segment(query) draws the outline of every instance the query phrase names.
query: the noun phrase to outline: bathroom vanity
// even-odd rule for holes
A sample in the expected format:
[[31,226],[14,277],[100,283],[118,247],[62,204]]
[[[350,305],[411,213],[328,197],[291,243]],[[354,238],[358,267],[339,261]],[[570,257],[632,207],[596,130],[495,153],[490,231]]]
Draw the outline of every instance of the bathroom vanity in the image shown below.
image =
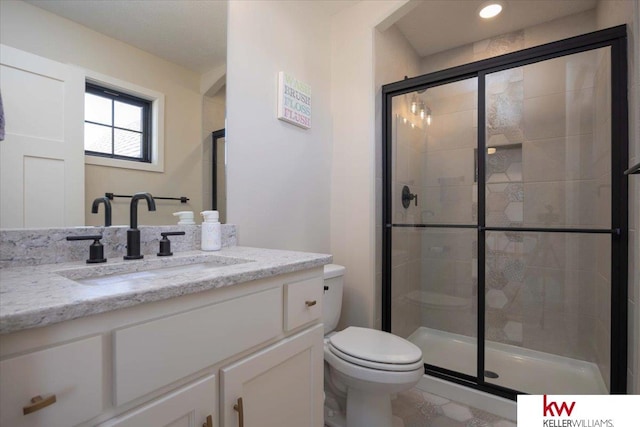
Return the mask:
[[141,261],[110,260],[104,264],[87,266],[82,261],[0,269],[0,427],[70,426],[227,426],[323,426],[323,327],[321,323],[323,284],[322,266],[332,261],[330,255],[249,248],[231,246],[214,253],[195,251],[180,252],[169,259],[146,255]]

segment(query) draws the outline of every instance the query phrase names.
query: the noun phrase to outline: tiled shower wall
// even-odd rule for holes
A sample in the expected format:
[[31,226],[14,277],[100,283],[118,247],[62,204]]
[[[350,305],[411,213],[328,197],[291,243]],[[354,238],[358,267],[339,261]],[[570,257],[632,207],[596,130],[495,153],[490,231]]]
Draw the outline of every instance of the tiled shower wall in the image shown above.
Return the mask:
[[[497,153],[488,155],[487,222],[489,226],[517,225],[546,227],[610,228],[610,138],[596,136],[597,130],[610,124],[609,112],[608,73],[609,56],[607,52],[589,52],[542,62],[488,76],[488,146],[497,148]],[[517,345],[530,349],[597,363],[607,383],[609,366],[608,333],[610,279],[608,269],[610,254],[609,237],[580,234],[504,233],[492,232],[487,237],[487,337],[493,341]]]
[[[487,156],[487,224],[493,226],[608,227],[610,192],[595,174],[609,163],[609,141],[593,139],[596,53],[569,60],[560,59],[497,73],[488,78],[487,115],[488,145],[497,151]],[[487,335],[490,340],[589,361],[596,361],[594,339],[596,299],[607,308],[606,273],[596,274],[598,244],[608,247],[608,241],[591,236],[493,232],[487,238]],[[475,148],[477,127],[475,81],[463,81],[417,94],[433,111],[432,124],[422,133],[398,120],[396,167],[406,165],[408,170],[394,172],[401,183],[394,188],[394,223],[474,223],[477,219]],[[397,238],[420,238],[419,252],[406,255],[410,266],[394,277],[394,299],[404,303],[402,310],[397,302],[393,325],[405,335],[422,326],[470,336],[476,333],[475,312],[477,245],[474,232],[457,230],[401,230]],[[401,184],[410,184],[421,202],[406,209],[401,207],[399,193]],[[411,100],[411,96],[393,103],[400,109]],[[415,306],[420,306],[420,323],[415,323]],[[601,358],[604,366],[608,361],[605,351]],[[414,268],[419,255],[421,268]],[[602,194],[602,204],[594,202]],[[609,316],[601,316],[601,324]],[[602,212],[605,218],[595,218]]]

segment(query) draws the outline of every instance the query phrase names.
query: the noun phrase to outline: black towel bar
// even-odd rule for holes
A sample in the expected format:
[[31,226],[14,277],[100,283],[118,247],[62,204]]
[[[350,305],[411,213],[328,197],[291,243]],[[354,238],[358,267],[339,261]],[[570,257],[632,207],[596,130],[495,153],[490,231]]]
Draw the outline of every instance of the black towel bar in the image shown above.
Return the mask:
[[[162,197],[154,196],[152,197],[156,200],[178,200],[182,203],[186,203],[190,200],[189,198],[185,196],[177,197]],[[110,200],[114,200],[112,199],[116,197],[121,198],[130,198],[133,196],[131,195],[119,195],[112,193],[105,193],[105,197],[106,197]]]
[[640,174],[640,163],[637,164],[631,167],[624,172],[625,175]]

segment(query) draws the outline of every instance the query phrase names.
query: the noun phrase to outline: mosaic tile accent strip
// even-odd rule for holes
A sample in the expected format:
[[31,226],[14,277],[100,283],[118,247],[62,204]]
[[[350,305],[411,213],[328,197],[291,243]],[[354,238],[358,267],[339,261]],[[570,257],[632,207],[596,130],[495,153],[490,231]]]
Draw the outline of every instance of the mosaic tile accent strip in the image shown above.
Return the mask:
[[473,44],[473,60],[475,61],[492,57],[524,49],[525,45],[525,37],[524,30],[519,30],[480,41]]
[[[491,233],[487,236],[486,271],[487,328],[486,333],[489,340],[503,343],[522,344],[523,338],[522,312],[515,302],[519,286],[525,279],[525,263],[522,258],[523,254],[523,234],[512,232]],[[504,146],[497,146],[495,152],[487,156],[487,224],[495,226],[522,226],[524,217],[524,194],[522,170],[522,144],[512,144]],[[521,109],[522,103],[521,92],[507,92],[495,95],[492,101],[498,103],[494,112],[502,112],[502,108],[511,109],[511,116],[499,123],[494,122],[488,131],[495,135],[502,134],[504,141],[509,141],[509,137],[521,132]],[[514,83],[507,83],[507,88]]]

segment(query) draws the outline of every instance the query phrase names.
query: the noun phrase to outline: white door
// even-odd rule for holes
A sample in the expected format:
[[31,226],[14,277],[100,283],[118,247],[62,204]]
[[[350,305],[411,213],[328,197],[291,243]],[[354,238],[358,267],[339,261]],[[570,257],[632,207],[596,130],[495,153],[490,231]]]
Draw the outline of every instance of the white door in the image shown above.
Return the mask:
[[243,418],[243,427],[321,427],[323,423],[323,325],[318,325],[306,331],[286,339],[221,370],[221,409],[222,423],[224,427],[239,427],[241,414]]
[[41,57],[4,45],[0,45],[0,84],[5,120],[5,140],[0,142],[0,228],[47,227],[84,225],[84,74],[81,69]]
[[[204,425],[214,427],[218,425],[218,419],[214,413],[217,395],[216,390],[215,375],[210,375],[174,392],[170,393],[147,404],[99,425],[99,427],[197,427]],[[207,423],[208,416],[212,422]]]

